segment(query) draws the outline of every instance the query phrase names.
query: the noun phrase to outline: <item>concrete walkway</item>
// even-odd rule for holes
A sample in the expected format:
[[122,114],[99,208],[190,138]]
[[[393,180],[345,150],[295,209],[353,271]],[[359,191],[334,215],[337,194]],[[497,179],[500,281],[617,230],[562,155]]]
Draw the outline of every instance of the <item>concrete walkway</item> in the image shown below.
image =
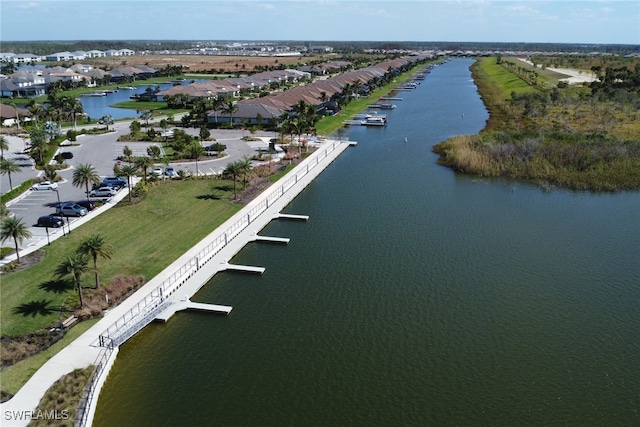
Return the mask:
[[[241,219],[249,215],[259,203],[263,203],[274,190],[273,185],[208,236],[152,279],[125,301],[108,311],[100,321],[44,364],[11,400],[0,405],[2,416],[2,426],[26,426],[44,393],[62,376],[74,370],[94,364],[104,348],[98,346],[99,336],[159,286],[220,236],[221,230],[226,230]],[[294,184],[282,192],[284,194],[265,211],[251,221],[251,224],[235,236],[222,250],[215,254],[208,263],[212,268],[209,274],[204,272],[196,278],[196,274],[176,295],[180,297],[189,297],[203,286],[213,274],[226,268],[229,259],[243,248],[249,242],[255,240],[257,233],[268,223],[279,216],[279,212],[285,207],[334,160],[350,145],[356,144],[348,142],[336,142],[336,148],[326,154],[323,145],[335,143],[328,140],[315,152],[302,162],[283,179],[300,174],[300,179],[296,179]],[[109,369],[118,352],[116,347],[108,363],[94,396],[99,396],[99,388],[106,378]],[[91,424],[97,399],[93,399],[89,408],[88,426]],[[312,162],[316,165],[312,168],[308,167]],[[65,408],[46,408],[50,410]]]

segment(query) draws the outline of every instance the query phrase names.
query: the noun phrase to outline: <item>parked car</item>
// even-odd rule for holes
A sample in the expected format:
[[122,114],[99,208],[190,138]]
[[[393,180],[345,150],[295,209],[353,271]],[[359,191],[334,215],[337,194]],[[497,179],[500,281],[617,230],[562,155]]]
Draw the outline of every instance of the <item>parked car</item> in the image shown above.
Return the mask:
[[127,180],[125,177],[115,176],[107,176],[103,179],[102,183],[115,183],[123,187],[128,185],[127,184]]
[[63,159],[72,159],[74,156],[72,152],[61,152],[60,155]]
[[75,203],[85,208],[89,211],[91,211],[97,207],[95,203],[91,201],[85,200],[80,200]]
[[33,190],[53,190],[58,188],[58,184],[56,182],[48,181],[44,181],[39,183],[34,184],[31,188]]
[[155,167],[150,173],[151,175],[155,175],[159,176],[163,175],[164,172],[162,167],[158,166],[159,167]]
[[101,188],[91,190],[89,194],[92,197],[111,197],[118,193],[117,192],[113,187],[105,186],[103,187],[99,187]]
[[172,167],[170,166],[165,168],[164,173],[167,176],[172,177],[176,175],[175,169]]
[[107,177],[98,185],[94,185],[93,189],[97,189],[101,187],[111,187],[118,191],[123,188],[127,186],[127,182],[126,178],[118,177]]
[[56,213],[67,216],[83,216],[87,214],[87,209],[75,203],[69,202],[64,202],[59,205],[56,209]]
[[63,225],[63,220],[61,217],[52,215],[46,215],[38,218],[37,225],[43,227],[50,227],[55,228],[62,227]]

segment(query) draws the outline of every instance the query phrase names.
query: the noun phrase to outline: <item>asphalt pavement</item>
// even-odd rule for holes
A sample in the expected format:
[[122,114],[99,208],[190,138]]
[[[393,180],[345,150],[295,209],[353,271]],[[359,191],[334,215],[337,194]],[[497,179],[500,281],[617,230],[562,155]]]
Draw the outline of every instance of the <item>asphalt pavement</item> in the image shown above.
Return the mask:
[[[72,185],[73,168],[79,164],[91,164],[101,177],[112,175],[118,157],[123,155],[123,150],[126,145],[132,150],[135,156],[147,155],[147,146],[158,143],[144,142],[119,142],[118,138],[129,133],[130,121],[122,121],[110,126],[114,131],[106,134],[96,135],[80,135],[73,144],[63,144],[58,151],[71,153],[74,157],[66,160],[67,168],[57,172],[61,180],[56,191],[46,190],[29,190],[7,203],[8,210],[24,220],[33,236],[20,244],[21,249],[41,246],[53,237],[64,234],[62,229],[37,227],[37,220],[41,216],[55,213],[55,208],[59,202],[85,200],[87,196],[84,187],[80,188]],[[213,159],[204,157],[198,161],[198,171],[196,171],[196,163],[192,161],[188,162],[170,163],[176,171],[182,170],[189,174],[220,174],[229,163],[247,156],[251,157],[260,151],[267,152],[269,139],[277,134],[270,132],[261,132],[253,135],[258,141],[246,141],[242,139],[249,132],[241,130],[224,130],[212,129],[211,136],[218,142],[227,146],[226,150],[227,156]],[[8,136],[9,148],[5,154],[6,157],[14,158],[21,168],[20,172],[11,175],[12,184],[14,188],[29,179],[42,176],[43,172],[36,169],[33,161],[23,154],[28,142],[28,137]],[[10,190],[8,175],[1,175],[0,180],[0,193],[3,194]],[[199,128],[180,128],[194,136],[198,135]],[[79,218],[68,217],[67,227],[72,227],[78,222]],[[83,223],[92,217],[102,208],[98,208],[88,214],[87,219],[83,218]],[[7,262],[16,257],[11,256],[2,261]],[[211,144],[215,141],[205,141],[203,145]],[[165,166],[159,162],[157,166]]]

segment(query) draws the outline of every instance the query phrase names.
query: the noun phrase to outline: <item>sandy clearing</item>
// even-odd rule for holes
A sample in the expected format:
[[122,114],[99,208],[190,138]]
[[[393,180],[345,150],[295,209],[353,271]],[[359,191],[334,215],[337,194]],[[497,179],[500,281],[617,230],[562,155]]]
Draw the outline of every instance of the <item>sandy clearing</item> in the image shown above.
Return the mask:
[[[570,84],[580,83],[587,82],[591,82],[595,80],[595,77],[590,73],[573,69],[561,68],[557,68],[547,67],[546,69],[563,74],[570,76],[571,77],[560,79],[560,81],[565,81]],[[526,59],[522,58],[516,58],[519,60],[533,66],[532,62]],[[541,65],[537,65],[537,67],[541,67]]]

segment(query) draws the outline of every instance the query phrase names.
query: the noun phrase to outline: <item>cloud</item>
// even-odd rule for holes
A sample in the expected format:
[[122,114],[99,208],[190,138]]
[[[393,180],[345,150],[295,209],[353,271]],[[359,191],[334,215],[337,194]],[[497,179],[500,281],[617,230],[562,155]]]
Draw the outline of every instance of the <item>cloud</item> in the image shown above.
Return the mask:
[[41,5],[37,2],[34,2],[30,1],[30,2],[20,4],[18,7],[18,8],[23,9],[34,9],[39,7]]

